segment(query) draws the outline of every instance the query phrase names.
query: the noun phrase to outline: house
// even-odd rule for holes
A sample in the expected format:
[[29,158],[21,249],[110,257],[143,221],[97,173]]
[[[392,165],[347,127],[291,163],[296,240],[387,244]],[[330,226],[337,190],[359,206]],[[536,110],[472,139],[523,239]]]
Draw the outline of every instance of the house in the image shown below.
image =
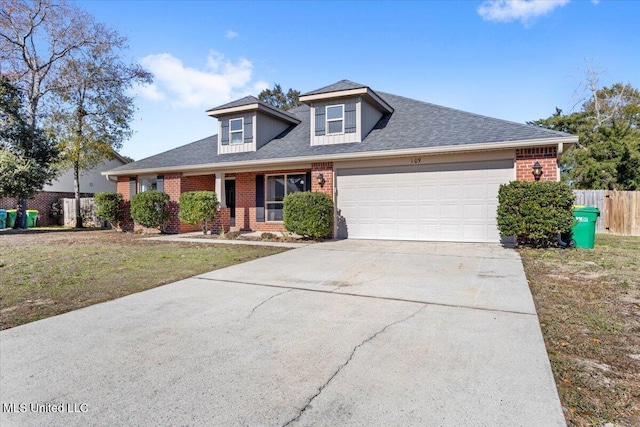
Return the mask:
[[[152,188],[166,192],[171,197],[172,215],[165,231],[176,233],[196,230],[177,218],[179,195],[186,191],[215,190],[221,203],[219,218],[221,228],[272,232],[283,231],[282,200],[286,194],[298,191],[320,191],[332,196],[335,206],[334,236],[341,238],[498,242],[500,238],[496,225],[497,192],[500,184],[515,180],[533,180],[532,168],[537,161],[543,168],[542,180],[559,180],[558,156],[577,141],[577,137],[564,133],[477,115],[374,90],[365,85],[344,80],[304,94],[299,98],[303,105],[285,112],[249,96],[208,110],[206,114],[219,120],[216,135],[104,172],[107,176],[117,178],[118,190],[127,200],[136,193]],[[126,222],[122,228],[130,230],[139,226]]]
[[[73,171],[71,168],[61,174],[58,178],[47,185],[32,198],[27,201],[28,209],[34,209],[39,211],[38,226],[56,225],[59,221],[59,217],[54,215],[54,211],[52,211],[52,204],[64,198],[75,198]],[[92,197],[96,192],[111,191],[116,191],[117,186],[115,180],[111,181],[107,180],[101,173],[102,171],[119,167],[130,162],[118,154],[114,152],[114,159],[106,160],[90,170],[83,170],[80,174],[80,187],[81,197]],[[14,198],[0,198],[0,209],[15,209],[18,201]]]

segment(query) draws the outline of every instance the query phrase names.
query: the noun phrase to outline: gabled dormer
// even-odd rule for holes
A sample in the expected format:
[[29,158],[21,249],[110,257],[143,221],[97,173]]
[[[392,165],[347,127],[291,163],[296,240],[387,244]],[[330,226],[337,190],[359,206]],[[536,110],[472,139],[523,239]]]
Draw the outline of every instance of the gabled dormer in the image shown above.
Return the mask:
[[361,142],[373,128],[383,115],[393,113],[393,108],[370,88],[366,86],[346,80],[342,80],[336,83],[304,94],[300,97],[300,101],[310,106],[310,137],[311,145],[322,145]]
[[206,111],[208,115],[218,119],[218,154],[224,154],[255,151],[291,126],[299,124],[300,120],[291,115],[252,96],[248,96]]

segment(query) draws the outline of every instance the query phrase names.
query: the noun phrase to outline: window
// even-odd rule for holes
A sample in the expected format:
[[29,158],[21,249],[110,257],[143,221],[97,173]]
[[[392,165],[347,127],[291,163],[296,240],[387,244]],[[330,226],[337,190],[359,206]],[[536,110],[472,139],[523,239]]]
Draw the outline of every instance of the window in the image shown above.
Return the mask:
[[283,200],[286,195],[294,192],[305,191],[309,188],[310,183],[306,183],[306,174],[292,174],[290,175],[279,175],[267,176],[266,185],[266,207],[267,213],[266,217],[267,221],[283,221]]
[[157,177],[155,176],[147,176],[145,177],[139,177],[138,180],[138,191],[139,193],[151,190],[157,190]]
[[243,130],[243,121],[242,117],[237,119],[233,119],[229,121],[230,131],[230,143],[235,144],[243,143],[244,139]]
[[343,133],[344,113],[344,105],[336,105],[332,106],[326,106],[326,119],[327,125],[326,124],[327,134],[336,134]]

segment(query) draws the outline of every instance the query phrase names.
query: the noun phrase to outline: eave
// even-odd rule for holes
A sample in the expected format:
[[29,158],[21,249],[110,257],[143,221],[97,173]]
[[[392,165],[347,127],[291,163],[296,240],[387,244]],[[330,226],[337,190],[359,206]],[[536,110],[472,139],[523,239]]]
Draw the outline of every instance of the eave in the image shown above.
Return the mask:
[[421,155],[431,155],[456,153],[499,150],[558,145],[558,152],[562,153],[567,145],[572,145],[578,142],[578,136],[565,137],[483,143],[437,147],[425,147],[395,150],[367,151],[351,153],[346,153],[267,159],[212,163],[196,165],[186,165],[118,171],[106,171],[101,174],[105,176],[127,176],[154,173],[185,173],[204,172],[208,173],[238,171],[245,169],[283,167],[291,164],[329,162],[348,160],[387,158]]

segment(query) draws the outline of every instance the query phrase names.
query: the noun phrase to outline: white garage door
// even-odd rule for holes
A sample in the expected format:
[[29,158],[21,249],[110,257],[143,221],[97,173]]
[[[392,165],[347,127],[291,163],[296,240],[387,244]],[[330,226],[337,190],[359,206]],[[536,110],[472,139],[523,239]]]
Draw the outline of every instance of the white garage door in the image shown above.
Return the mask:
[[514,180],[513,160],[494,161],[363,169],[345,169],[337,171],[337,181],[338,237],[344,238],[481,242],[498,242],[500,238],[496,225],[497,192],[500,184]]

